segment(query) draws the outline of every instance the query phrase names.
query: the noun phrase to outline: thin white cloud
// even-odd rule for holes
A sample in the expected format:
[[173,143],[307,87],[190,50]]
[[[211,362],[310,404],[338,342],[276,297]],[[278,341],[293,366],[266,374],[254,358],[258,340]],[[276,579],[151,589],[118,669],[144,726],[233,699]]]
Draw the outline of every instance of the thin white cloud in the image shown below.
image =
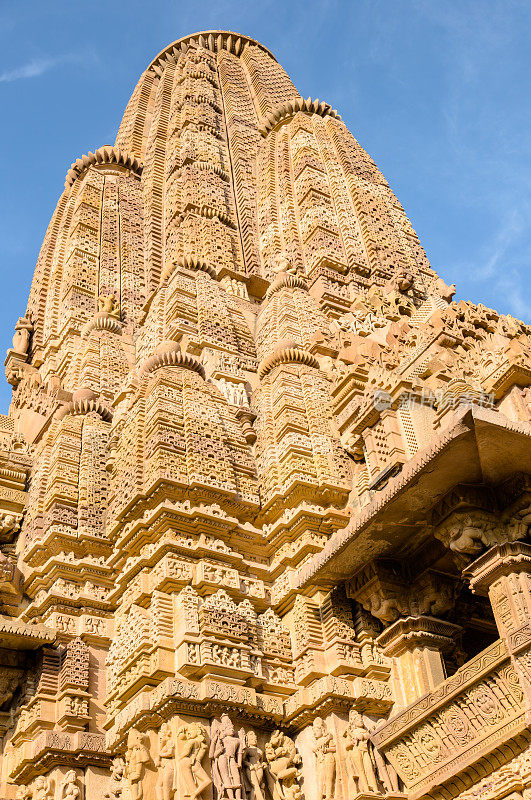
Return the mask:
[[24,79],[38,77],[53,68],[58,63],[58,59],[34,59],[21,66],[11,70],[7,70],[0,74],[0,82],[6,83]]
[[53,57],[34,58],[23,64],[10,70],[6,70],[0,74],[0,83],[8,83],[16,81],[40,77],[47,72],[63,64],[70,63],[93,63],[96,59],[94,54],[69,53]]

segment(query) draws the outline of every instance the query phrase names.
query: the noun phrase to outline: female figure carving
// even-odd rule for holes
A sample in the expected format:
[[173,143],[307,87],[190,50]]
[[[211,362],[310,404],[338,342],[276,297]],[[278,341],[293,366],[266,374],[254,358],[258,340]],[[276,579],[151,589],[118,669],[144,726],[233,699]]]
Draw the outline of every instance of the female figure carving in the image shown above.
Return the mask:
[[243,759],[244,774],[246,779],[246,791],[249,800],[265,800],[264,774],[265,768],[264,754],[258,746],[257,737],[255,732],[251,730],[246,734],[246,747]]
[[142,780],[144,769],[144,764],[148,763],[150,759],[149,753],[145,744],[146,738],[144,734],[134,728],[129,731],[127,742],[126,763],[126,769],[125,773],[127,778],[130,794],[130,800],[142,800],[143,794]]
[[364,724],[363,715],[351,710],[348,726],[343,735],[346,740],[346,758],[347,770],[355,793],[364,792],[378,792],[377,781],[369,750],[369,741],[370,735]]
[[336,748],[334,743],[332,734],[327,730],[321,717],[316,717],[312,725],[312,729],[314,740],[313,750],[316,761],[318,788],[318,796],[319,800],[333,800],[335,788],[336,770]]
[[158,773],[156,787],[155,791],[157,800],[172,800],[175,787],[175,766],[174,755],[175,747],[173,742],[171,729],[169,724],[165,722],[161,726],[159,733],[159,753],[157,759]]
[[207,752],[206,735],[203,725],[198,722],[194,722],[180,728],[177,735],[179,744],[178,757],[179,769],[182,785],[182,793],[185,798],[197,799],[212,782],[202,765],[202,761]]

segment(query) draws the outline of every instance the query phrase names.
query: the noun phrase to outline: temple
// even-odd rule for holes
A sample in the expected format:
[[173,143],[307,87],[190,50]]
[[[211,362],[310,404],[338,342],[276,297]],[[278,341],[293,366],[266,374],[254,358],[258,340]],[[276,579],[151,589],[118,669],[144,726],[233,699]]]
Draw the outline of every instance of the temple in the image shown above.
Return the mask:
[[5,800],[459,800],[523,800],[531,797],[531,367],[531,327],[471,300],[453,301],[455,290],[434,272],[407,216],[378,168],[327,102],[302,97],[267,48],[240,34],[212,30],[182,38],[164,49],[143,72],[124,113],[115,144],[102,146],[74,161],[45,236],[24,315],[20,318],[4,365],[13,393],[8,415],[0,415],[0,799]]

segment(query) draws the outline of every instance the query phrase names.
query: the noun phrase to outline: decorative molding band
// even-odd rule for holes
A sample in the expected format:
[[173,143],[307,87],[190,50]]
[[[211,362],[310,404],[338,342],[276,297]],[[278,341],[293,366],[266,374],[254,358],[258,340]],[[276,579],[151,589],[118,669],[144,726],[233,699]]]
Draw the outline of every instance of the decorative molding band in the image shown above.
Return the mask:
[[90,152],[78,159],[73,163],[67,173],[65,180],[65,189],[69,189],[78,177],[80,177],[91,165],[103,165],[107,164],[112,165],[122,166],[130,170],[136,175],[140,176],[142,172],[143,166],[139,160],[133,155],[128,154],[110,145],[105,145],[94,152]]
[[97,312],[93,318],[82,328],[82,337],[87,337],[91,331],[96,330],[105,331],[119,335],[122,335],[123,326],[120,320],[116,317],[106,312],[102,311],[103,312]]
[[276,109],[263,118],[259,126],[259,131],[264,138],[275,128],[292,117],[298,112],[302,112],[310,114],[316,114],[323,117],[328,116],[340,120],[341,118],[337,111],[327,103],[318,99],[305,98],[297,97],[283,103]]
[[308,290],[307,282],[302,276],[288,273],[280,273],[269,287],[266,294],[266,300],[268,300],[277,292],[284,288]]
[[106,422],[111,422],[114,413],[113,409],[105,404],[96,397],[92,396],[88,396],[88,389],[87,396],[76,397],[77,392],[73,394],[73,400],[59,407],[56,415],[57,419],[61,420],[68,415],[77,416],[83,416],[93,412],[97,414]]
[[315,368],[319,368],[319,363],[317,358],[312,354],[297,347],[285,347],[273,353],[265,358],[258,367],[259,378],[262,379],[277,366],[284,363],[292,363],[299,364]]
[[228,31],[211,30],[196,33],[177,40],[160,52],[146,69],[160,76],[165,67],[169,64],[175,64],[181,54],[185,54],[191,47],[201,47],[216,53],[225,50],[237,56],[241,55],[246,46],[250,45],[258,48],[268,54],[276,62],[275,56],[264,46],[252,38]]
[[168,349],[162,349],[146,359],[140,370],[140,378],[160,368],[167,366],[176,366],[196,372],[203,378],[205,377],[204,369],[200,362],[192,356],[188,354],[183,354],[178,347],[172,348],[168,342]]
[[169,264],[163,271],[161,277],[161,283],[169,279],[173,274],[177,268],[181,267],[187,269],[206,273],[215,280],[219,279],[216,269],[202,260],[195,257],[184,256],[183,258]]

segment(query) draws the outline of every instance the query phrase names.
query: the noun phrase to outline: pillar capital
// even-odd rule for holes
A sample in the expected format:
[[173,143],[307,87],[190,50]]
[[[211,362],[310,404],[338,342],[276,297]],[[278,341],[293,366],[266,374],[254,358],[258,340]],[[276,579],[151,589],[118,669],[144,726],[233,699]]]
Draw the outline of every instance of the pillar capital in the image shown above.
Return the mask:
[[421,615],[402,618],[393,623],[378,637],[377,642],[382,649],[385,655],[393,659],[393,671],[392,675],[395,695],[395,708],[405,707],[443,682],[446,677],[443,658],[444,653],[452,649],[463,632],[460,626],[429,616]]
[[531,545],[521,541],[516,541],[495,545],[469,565],[462,574],[469,581],[471,589],[476,594],[488,596],[491,604],[500,636],[505,638],[510,651],[514,652],[515,641],[520,639],[519,632],[528,627],[531,613]]
[[406,651],[419,648],[426,648],[443,652],[454,647],[456,638],[463,632],[461,626],[432,617],[422,615],[420,616],[411,616],[400,619],[384,630],[377,639],[377,644],[381,646],[385,655],[390,656],[398,656]]

